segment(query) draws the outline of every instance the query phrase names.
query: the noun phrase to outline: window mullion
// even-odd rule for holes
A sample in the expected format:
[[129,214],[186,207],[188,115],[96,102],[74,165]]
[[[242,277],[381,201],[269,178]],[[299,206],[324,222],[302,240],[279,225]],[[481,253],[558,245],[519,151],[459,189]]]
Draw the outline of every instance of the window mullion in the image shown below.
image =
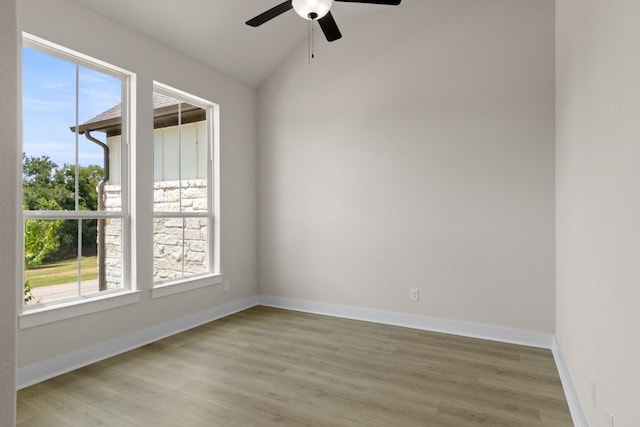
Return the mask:
[[[182,125],[182,104],[181,100],[178,104],[178,110],[177,114],[178,124],[178,175],[179,201],[178,209],[181,214],[183,211],[183,167],[182,156],[183,152]],[[186,256],[185,237],[186,220],[183,216],[182,221],[181,244],[181,262],[180,269],[181,278],[184,278],[185,274],[185,260]]]
[[[79,218],[77,229],[77,295],[82,296],[82,220]],[[79,171],[79,132],[74,132],[75,140],[75,157],[74,180],[74,203],[75,211],[79,211],[79,191],[80,185],[79,180],[80,176]],[[79,118],[79,67],[76,63],[75,70],[75,129],[77,129],[80,123]]]

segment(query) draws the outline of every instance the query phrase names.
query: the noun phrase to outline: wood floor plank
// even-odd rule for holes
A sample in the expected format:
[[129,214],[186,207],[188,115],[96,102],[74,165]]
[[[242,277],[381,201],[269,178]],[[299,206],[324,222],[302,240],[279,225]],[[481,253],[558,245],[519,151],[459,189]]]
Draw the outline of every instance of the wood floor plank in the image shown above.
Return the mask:
[[[26,399],[25,403],[27,407],[36,407],[41,412],[36,416],[20,425],[61,425],[73,427],[84,427],[97,425],[104,426],[120,426],[130,424],[125,420],[121,418],[107,406],[106,408],[85,403],[77,397],[83,394],[67,393],[64,386],[58,388],[51,380],[28,388],[24,394]],[[24,410],[25,406],[19,409]]]
[[462,427],[479,426],[565,427],[573,425],[552,355],[548,350],[258,306],[22,390],[18,394],[18,426],[82,426],[95,425],[140,426],[273,426]]

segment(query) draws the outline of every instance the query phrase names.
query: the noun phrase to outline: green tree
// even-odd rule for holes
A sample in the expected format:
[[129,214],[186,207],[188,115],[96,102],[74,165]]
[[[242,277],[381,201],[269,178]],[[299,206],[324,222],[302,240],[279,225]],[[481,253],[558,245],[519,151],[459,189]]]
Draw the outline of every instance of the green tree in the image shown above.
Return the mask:
[[[60,240],[58,234],[59,229],[63,222],[62,220],[39,220],[29,219],[25,221],[24,239],[25,249],[24,255],[26,268],[29,268],[41,265],[43,261],[57,252],[60,247]],[[54,211],[59,207],[52,201],[41,200],[41,204],[46,207],[48,204]]]
[[[54,175],[58,173],[59,166],[46,156],[38,157],[29,157],[23,154],[23,202],[26,210],[59,210],[66,206],[69,199],[73,200],[74,196],[74,192],[73,188],[70,190],[59,182],[59,180],[54,179]],[[52,207],[51,203],[52,201],[57,204],[57,208]]]
[[58,220],[54,221],[36,220],[26,220],[25,225],[25,264],[27,268],[30,268],[41,265],[44,260],[48,258],[52,258],[52,255],[56,253],[60,247],[58,232],[62,221]]
[[[23,153],[23,209],[28,210],[75,210],[76,176],[76,166],[65,164],[61,167],[46,156],[27,156]],[[71,220],[63,221],[27,220],[25,224],[25,261],[28,266],[34,266],[49,260],[63,259],[77,255],[78,248],[77,235],[77,221]],[[98,196],[96,188],[103,175],[103,169],[96,165],[78,167],[78,202],[80,210],[98,210]],[[82,246],[86,254],[96,250],[97,220],[83,221]]]
[[[98,201],[96,188],[103,175],[103,169],[99,166],[93,164],[88,166],[80,166],[78,170],[78,202],[81,210],[97,210],[98,206]],[[71,210],[75,209],[75,185],[76,179],[75,175],[77,166],[65,164],[60,168],[56,168],[53,173],[53,187],[61,190],[65,197],[58,200],[59,205],[65,210]]]
[[32,293],[32,289],[30,285],[29,281],[25,281],[24,284],[24,295],[23,300],[25,305],[29,304],[30,303],[34,300],[34,297]]

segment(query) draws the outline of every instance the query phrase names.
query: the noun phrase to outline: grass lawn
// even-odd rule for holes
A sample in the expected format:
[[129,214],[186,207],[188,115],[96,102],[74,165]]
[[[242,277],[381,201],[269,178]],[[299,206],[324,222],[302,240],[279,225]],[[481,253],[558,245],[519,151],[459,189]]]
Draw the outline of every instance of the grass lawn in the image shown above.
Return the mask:
[[[63,261],[47,264],[25,270],[25,280],[28,281],[32,288],[73,282],[77,282],[78,267],[76,258],[71,260]],[[82,280],[88,280],[97,279],[97,256],[82,257]]]

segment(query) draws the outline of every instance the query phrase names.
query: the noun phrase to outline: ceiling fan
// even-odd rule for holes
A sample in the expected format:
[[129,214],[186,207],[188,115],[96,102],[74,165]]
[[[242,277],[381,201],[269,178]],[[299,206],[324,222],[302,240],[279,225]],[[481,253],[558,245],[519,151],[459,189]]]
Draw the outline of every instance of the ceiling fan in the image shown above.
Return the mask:
[[[246,24],[253,27],[257,27],[278,16],[292,9],[300,16],[305,19],[318,22],[326,38],[330,42],[340,39],[342,35],[330,11],[332,5],[334,0],[292,0],[287,0],[255,17],[247,21]],[[399,5],[402,0],[335,0],[339,2],[359,3],[389,5]]]

